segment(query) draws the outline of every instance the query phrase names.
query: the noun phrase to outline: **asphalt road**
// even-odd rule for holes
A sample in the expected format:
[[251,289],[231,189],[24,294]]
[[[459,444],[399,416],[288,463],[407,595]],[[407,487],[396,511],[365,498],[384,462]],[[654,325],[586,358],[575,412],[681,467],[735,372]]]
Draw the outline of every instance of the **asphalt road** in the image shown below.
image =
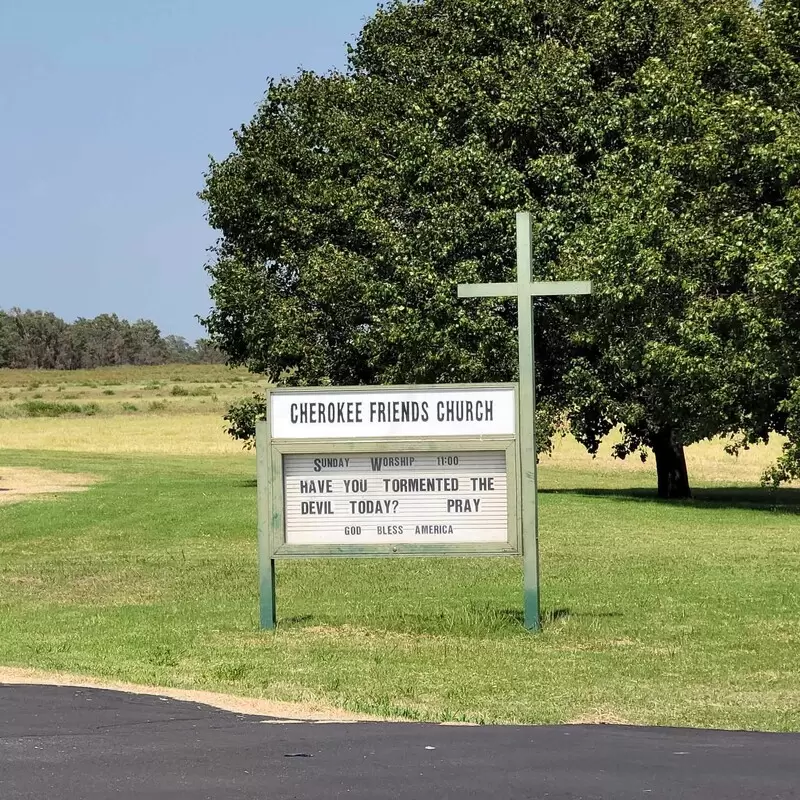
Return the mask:
[[387,798],[430,798],[460,800],[471,798],[574,800],[613,800],[671,798],[710,800],[800,798],[800,735],[600,726],[514,727],[470,727],[377,723],[342,724],[284,723],[266,718],[243,716],[192,703],[92,689],[0,685],[0,799],[5,800],[206,800],[282,800],[286,798],[348,798],[368,800]]

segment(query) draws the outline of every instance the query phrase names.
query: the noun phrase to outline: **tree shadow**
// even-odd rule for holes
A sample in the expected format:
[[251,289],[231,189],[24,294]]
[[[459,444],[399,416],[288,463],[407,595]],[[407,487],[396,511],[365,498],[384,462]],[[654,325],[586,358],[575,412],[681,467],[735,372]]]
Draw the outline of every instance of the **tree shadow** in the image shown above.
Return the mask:
[[679,507],[688,506],[703,509],[731,508],[800,514],[800,488],[792,488],[782,487],[776,490],[768,488],[754,487],[723,487],[704,487],[693,490],[693,498],[686,500],[666,500],[659,498],[655,489],[630,488],[624,489],[592,488],[558,489],[544,489],[539,491],[543,494],[567,494],[613,498],[627,501],[657,503]]

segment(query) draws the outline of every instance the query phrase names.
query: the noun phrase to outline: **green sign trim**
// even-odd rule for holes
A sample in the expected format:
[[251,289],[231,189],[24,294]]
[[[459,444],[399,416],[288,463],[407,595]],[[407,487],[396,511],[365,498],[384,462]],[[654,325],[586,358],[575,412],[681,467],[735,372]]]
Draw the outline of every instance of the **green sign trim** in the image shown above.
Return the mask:
[[[519,430],[519,398],[516,384],[496,383],[492,384],[453,384],[429,386],[390,386],[276,388],[267,391],[267,420],[257,422],[256,439],[258,491],[258,537],[261,628],[271,629],[276,625],[275,602],[275,560],[283,558],[347,557],[352,558],[419,556],[439,557],[460,556],[519,556],[522,552],[522,525],[519,511],[521,484],[519,435],[449,436],[443,437],[331,439],[272,439],[270,418],[271,395],[275,393],[320,392],[342,393],[364,391],[378,392],[426,391],[470,389],[512,388],[514,392],[515,430]],[[286,542],[283,456],[290,454],[304,454],[438,452],[465,452],[470,451],[504,451],[506,467],[508,537],[505,542],[470,543],[416,543],[390,542],[386,544],[346,545],[291,545]]]

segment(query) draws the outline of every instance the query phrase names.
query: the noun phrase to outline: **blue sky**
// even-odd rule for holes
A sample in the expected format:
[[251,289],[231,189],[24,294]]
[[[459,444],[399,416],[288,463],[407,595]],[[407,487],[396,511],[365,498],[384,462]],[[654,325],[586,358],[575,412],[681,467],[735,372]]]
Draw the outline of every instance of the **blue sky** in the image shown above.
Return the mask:
[[204,334],[193,315],[206,313],[210,304],[204,267],[215,234],[204,220],[204,206],[197,198],[210,154],[221,158],[232,149],[231,130],[251,118],[270,78],[294,74],[300,67],[322,71],[345,64],[345,48],[377,6],[377,0],[142,0],[131,2],[100,0],[0,0],[0,150],[3,156],[0,178],[0,309],[16,306],[52,311],[68,320],[114,312],[127,319],[151,318],[166,332],[195,338]]

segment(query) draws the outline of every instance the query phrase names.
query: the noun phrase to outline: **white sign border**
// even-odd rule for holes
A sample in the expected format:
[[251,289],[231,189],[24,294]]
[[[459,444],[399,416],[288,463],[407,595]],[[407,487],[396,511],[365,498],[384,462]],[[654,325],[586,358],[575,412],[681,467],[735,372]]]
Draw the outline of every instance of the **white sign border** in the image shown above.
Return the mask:
[[[331,443],[338,441],[371,441],[375,442],[408,440],[427,441],[433,439],[468,439],[479,440],[486,437],[497,437],[514,438],[518,436],[518,385],[514,383],[408,385],[374,386],[370,385],[343,387],[320,386],[316,387],[274,387],[267,389],[267,418],[271,441],[282,441]],[[350,394],[420,395],[440,393],[499,392],[511,392],[512,403],[510,428],[496,432],[478,433],[471,431],[464,433],[430,434],[426,431],[420,434],[392,433],[385,430],[380,434],[355,437],[353,430],[349,427],[339,435],[303,436],[299,435],[289,436],[274,435],[275,422],[272,418],[274,396],[306,394],[311,395],[335,395],[343,398]],[[386,428],[392,428],[392,424],[387,424]]]

